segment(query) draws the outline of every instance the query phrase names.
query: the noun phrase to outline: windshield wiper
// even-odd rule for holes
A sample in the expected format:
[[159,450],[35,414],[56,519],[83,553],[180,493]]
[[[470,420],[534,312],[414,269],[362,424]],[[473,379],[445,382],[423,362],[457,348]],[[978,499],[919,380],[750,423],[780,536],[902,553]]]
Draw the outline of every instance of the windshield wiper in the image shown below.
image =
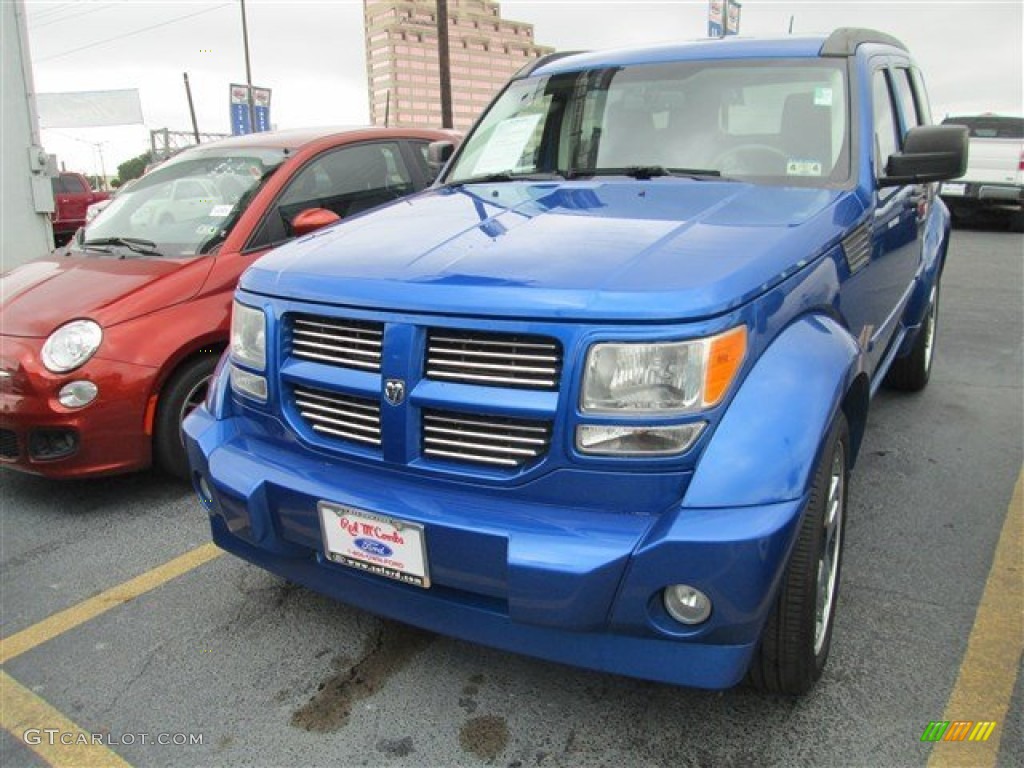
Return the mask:
[[566,178],[565,174],[558,172],[498,172],[445,182],[444,187],[453,187],[477,183],[493,183],[517,181],[543,181],[562,180]]
[[623,175],[642,180],[665,176],[690,178],[697,180],[704,180],[710,178],[722,179],[720,171],[713,169],[694,169],[667,167],[659,165],[638,165],[614,168],[578,169],[573,172],[575,176],[590,176]]
[[144,239],[131,237],[108,237],[89,240],[85,240],[82,244],[84,248],[94,248],[104,246],[118,246],[127,248],[136,253],[161,257],[164,255],[156,249],[156,243],[152,241]]

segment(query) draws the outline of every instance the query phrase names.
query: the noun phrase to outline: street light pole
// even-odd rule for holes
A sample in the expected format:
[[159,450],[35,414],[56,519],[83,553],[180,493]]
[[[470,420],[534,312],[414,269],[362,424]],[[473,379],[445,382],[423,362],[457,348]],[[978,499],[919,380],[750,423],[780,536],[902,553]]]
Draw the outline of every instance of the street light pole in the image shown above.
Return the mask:
[[450,63],[447,0],[436,0],[436,15],[438,39],[438,49],[441,109],[442,113],[442,127],[448,129],[453,127],[451,95]]
[[183,75],[183,76],[192,125],[194,138],[197,145],[200,143],[200,136],[198,128],[191,89],[187,71]]
[[255,132],[256,127],[255,123],[252,80],[246,15],[245,4],[245,0],[240,0],[241,8],[242,26],[244,50],[246,73],[247,95],[248,108],[250,123],[250,132]]

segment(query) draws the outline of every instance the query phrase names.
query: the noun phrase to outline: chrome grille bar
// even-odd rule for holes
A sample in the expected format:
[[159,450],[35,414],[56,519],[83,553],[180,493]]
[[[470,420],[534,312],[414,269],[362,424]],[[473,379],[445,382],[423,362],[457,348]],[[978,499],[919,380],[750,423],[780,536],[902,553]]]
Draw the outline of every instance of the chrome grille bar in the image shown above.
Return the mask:
[[502,386],[535,389],[558,389],[562,363],[562,351],[558,341],[547,337],[467,331],[432,329],[428,335],[425,371],[428,378],[486,386]]
[[315,432],[380,447],[381,443],[380,403],[370,399],[296,385],[293,390],[294,404],[304,423]]
[[290,351],[291,357],[347,368],[379,372],[384,324],[321,316],[296,315],[291,318]]
[[423,453],[427,456],[466,462],[517,468],[546,455],[550,443],[551,426],[548,422],[476,415],[457,414],[443,411],[429,410],[423,412]]

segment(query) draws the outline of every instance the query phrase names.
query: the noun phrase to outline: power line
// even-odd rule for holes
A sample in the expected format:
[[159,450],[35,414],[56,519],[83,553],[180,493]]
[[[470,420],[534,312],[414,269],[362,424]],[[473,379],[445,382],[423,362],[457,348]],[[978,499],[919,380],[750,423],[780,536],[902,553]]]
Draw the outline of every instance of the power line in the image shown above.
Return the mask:
[[56,4],[38,11],[31,11],[29,15],[33,18],[39,19],[42,18],[49,18],[59,14],[67,8],[84,4],[80,2],[65,2]]
[[92,5],[87,9],[79,13],[74,13],[70,15],[45,20],[44,23],[29,25],[29,29],[33,31],[66,21],[79,18],[88,15],[97,11],[106,9],[117,5],[117,3],[108,3],[100,5]]
[[53,55],[36,59],[39,63],[67,56],[79,52],[137,35],[181,21],[215,11],[232,5],[232,3],[225,3],[201,11],[172,18],[163,22],[82,46]]

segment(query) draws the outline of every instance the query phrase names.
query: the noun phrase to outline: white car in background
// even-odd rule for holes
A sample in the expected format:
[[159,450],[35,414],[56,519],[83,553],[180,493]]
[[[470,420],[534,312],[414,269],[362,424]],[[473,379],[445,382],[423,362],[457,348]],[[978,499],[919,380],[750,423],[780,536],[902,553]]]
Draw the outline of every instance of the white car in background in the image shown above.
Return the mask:
[[198,219],[206,219],[215,207],[230,202],[211,179],[196,177],[186,177],[175,181],[161,190],[161,196],[152,198],[142,205],[131,217],[134,226],[165,226]]
[[940,194],[955,219],[960,221],[968,219],[983,211],[1005,212],[1009,215],[1011,226],[1020,231],[1024,226],[1024,129],[1024,118],[987,113],[979,115],[947,117],[942,123],[967,126],[969,133],[968,169],[962,177],[941,184]]

